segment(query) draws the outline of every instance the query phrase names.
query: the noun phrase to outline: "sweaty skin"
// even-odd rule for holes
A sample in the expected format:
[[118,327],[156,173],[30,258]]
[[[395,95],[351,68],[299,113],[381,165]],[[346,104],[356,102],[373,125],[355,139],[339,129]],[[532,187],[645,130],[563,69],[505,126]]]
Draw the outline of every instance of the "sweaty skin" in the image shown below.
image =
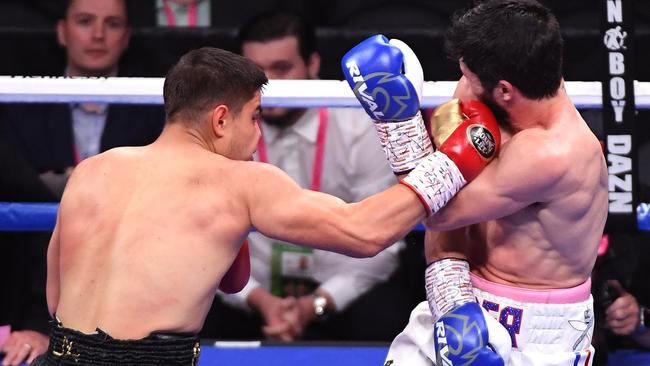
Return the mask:
[[[483,171],[479,176],[456,195],[447,206],[426,221],[425,252],[428,264],[443,257],[467,257],[474,273],[488,280],[498,283],[536,289],[568,288],[584,283],[591,275],[607,214],[607,170],[600,144],[572,104],[562,87],[554,98],[541,101],[532,101],[525,116],[531,117],[512,131],[502,131],[502,143],[500,153]],[[480,94],[470,88],[471,82],[462,78],[456,93],[465,98]],[[471,71],[464,70],[465,75],[471,80]]]
[[212,145],[195,130],[180,123],[168,124],[159,139],[149,146],[117,148],[83,161],[75,170],[63,196],[48,253],[47,305],[66,327],[90,334],[100,328],[116,339],[138,339],[156,331],[196,333],[200,330],[222,277],[227,272],[251,226],[271,237],[355,256],[372,256],[404,235],[426,215],[415,193],[400,184],[358,203],[348,204],[332,196],[302,189],[280,170],[267,164],[249,161],[260,135],[258,125],[260,96],[258,92],[256,97],[247,103],[240,114],[214,118],[222,127],[225,141]]

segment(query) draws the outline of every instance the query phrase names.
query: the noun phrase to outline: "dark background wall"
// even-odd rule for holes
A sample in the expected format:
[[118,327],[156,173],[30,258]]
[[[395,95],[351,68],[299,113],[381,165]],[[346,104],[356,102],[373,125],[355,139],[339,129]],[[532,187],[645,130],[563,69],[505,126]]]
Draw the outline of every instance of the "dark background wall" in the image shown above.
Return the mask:
[[[442,38],[451,14],[465,5],[465,0],[310,0],[243,0],[214,2],[211,29],[158,29],[154,27],[154,0],[129,0],[130,20],[134,28],[132,43],[122,62],[121,74],[127,76],[163,76],[180,55],[189,50],[201,46],[215,46],[237,52],[235,38],[238,26],[251,16],[269,9],[287,9],[304,15],[316,25],[320,50],[323,56],[322,79],[340,79],[339,60],[348,49],[367,36],[378,32],[404,40],[411,45],[423,63],[426,80],[451,80],[458,77],[457,66],[442,53]],[[3,55],[0,59],[0,75],[61,75],[64,65],[64,56],[56,41],[53,29],[62,9],[61,0],[5,0],[0,3],[0,47]],[[543,0],[555,13],[561,24],[565,41],[565,79],[570,80],[599,80],[604,60],[602,53],[600,23],[600,4],[604,1],[590,0]],[[647,46],[650,42],[650,0],[636,0],[635,5],[635,79],[650,81],[650,53]]]
[[[457,64],[446,58],[443,52],[443,36],[453,12],[465,6],[468,1],[460,0],[257,0],[212,1],[212,27],[200,29],[160,29],[155,27],[154,0],[127,0],[133,33],[131,44],[121,61],[120,76],[162,77],[184,52],[202,46],[214,46],[237,52],[236,37],[238,26],[252,16],[270,9],[290,10],[306,17],[317,27],[318,48],[322,56],[321,79],[342,79],[339,62],[344,53],[367,36],[381,32],[390,37],[399,38],[411,45],[423,64],[426,80],[456,80],[459,76]],[[57,44],[54,31],[55,24],[62,14],[64,0],[2,0],[0,4],[0,75],[27,75],[60,76],[64,68],[64,52]],[[600,81],[605,60],[600,27],[603,0],[540,0],[555,13],[560,23],[565,41],[564,76],[568,81]],[[626,68],[634,67],[635,80],[650,81],[650,0],[635,0],[632,24],[636,31],[634,35],[634,58],[626,61]],[[640,110],[638,119],[640,152],[650,150],[650,110]],[[650,158],[643,155],[640,160],[641,201],[650,202]],[[602,132],[602,123],[598,117],[589,120],[596,131]]]

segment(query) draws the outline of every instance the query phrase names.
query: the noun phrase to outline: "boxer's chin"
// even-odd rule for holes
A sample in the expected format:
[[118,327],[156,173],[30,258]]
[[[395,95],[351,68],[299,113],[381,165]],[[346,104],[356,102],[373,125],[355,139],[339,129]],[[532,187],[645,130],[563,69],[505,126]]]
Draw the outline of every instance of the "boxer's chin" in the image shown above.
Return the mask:
[[481,102],[487,105],[494,115],[496,119],[499,126],[507,130],[512,130],[513,127],[509,112],[497,104],[496,102],[490,94],[485,92],[478,97]]

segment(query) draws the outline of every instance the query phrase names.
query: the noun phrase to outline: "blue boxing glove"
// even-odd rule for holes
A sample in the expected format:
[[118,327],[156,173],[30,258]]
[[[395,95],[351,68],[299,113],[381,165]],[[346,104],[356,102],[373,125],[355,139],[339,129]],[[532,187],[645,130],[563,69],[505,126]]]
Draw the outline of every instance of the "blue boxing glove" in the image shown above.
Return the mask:
[[[389,41],[384,35],[375,35],[365,40],[346,53],[342,60],[342,65],[345,76],[356,97],[371,118],[376,121],[402,121],[413,118],[419,111],[423,76],[422,68],[416,57],[413,64],[409,65],[410,76],[402,72],[405,60],[404,54],[400,48],[405,46],[404,42],[394,39]],[[408,53],[412,53],[409,48]]]
[[422,92],[423,78],[422,68],[414,52],[402,41],[396,39],[388,40],[384,35],[375,35],[363,41],[345,54],[341,63],[344,74],[353,92],[369,116],[373,119],[380,141],[395,174],[404,174],[415,168],[422,159],[433,153],[432,145],[419,109]]
[[506,329],[484,309],[476,302],[469,302],[443,315],[434,325],[434,340],[437,365],[462,365],[469,366],[473,365],[504,366],[509,358],[511,347],[511,339]]
[[497,366],[507,365],[512,348],[512,341],[509,333],[501,324],[476,302],[473,293],[468,263],[463,260],[452,258],[446,258],[434,262],[427,267],[425,281],[427,292],[427,297],[434,321],[434,340],[436,360],[436,365],[453,366],[476,366],[480,365]]

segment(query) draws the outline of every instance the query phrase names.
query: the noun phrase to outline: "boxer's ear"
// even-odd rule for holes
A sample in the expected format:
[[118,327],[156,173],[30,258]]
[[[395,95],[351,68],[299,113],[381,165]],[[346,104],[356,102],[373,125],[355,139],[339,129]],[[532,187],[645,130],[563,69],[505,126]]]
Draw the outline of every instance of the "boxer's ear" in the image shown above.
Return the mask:
[[212,109],[210,120],[210,125],[213,132],[217,137],[222,137],[226,134],[226,129],[228,126],[228,120],[225,118],[228,114],[229,108],[225,105],[219,105]]
[[504,80],[500,80],[497,84],[493,90],[493,96],[496,101],[500,105],[506,104],[512,101],[517,91],[515,87],[509,82]]
[[318,79],[319,75],[320,67],[321,63],[321,59],[320,55],[316,52],[313,52],[309,57],[308,61],[307,62],[307,67],[308,77],[311,79]]

